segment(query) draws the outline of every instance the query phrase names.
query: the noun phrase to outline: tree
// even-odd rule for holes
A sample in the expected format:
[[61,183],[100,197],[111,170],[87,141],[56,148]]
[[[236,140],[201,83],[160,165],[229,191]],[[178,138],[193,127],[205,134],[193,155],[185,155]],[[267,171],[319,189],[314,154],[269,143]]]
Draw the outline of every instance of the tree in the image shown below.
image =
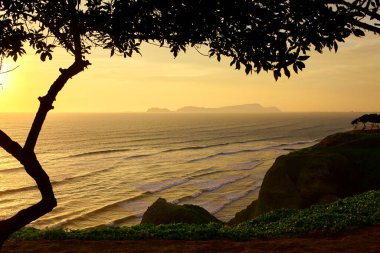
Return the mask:
[[49,178],[40,164],[34,150],[45,119],[49,111],[53,109],[53,103],[67,81],[91,65],[87,58],[93,48],[99,47],[110,51],[110,56],[119,55],[131,57],[135,53],[140,54],[141,43],[157,43],[161,46],[167,46],[175,57],[189,47],[208,46],[210,56],[220,61],[222,56],[230,58],[232,66],[238,69],[244,67],[246,74],[262,71],[272,71],[276,80],[283,75],[290,77],[290,68],[296,73],[305,67],[304,61],[308,59],[307,53],[312,50],[320,52],[325,48],[337,51],[339,43],[352,34],[359,36],[364,36],[363,29],[378,33],[380,30],[376,23],[379,19],[379,0],[231,0],[227,1],[207,0],[89,0],[85,1],[75,0],[0,0],[0,56],[13,58],[14,62],[25,54],[27,45],[39,55],[42,61],[51,60],[55,47],[63,47],[73,58],[73,63],[68,67],[60,70],[60,74],[45,95],[39,98],[40,105],[23,147],[0,130],[0,146],[8,152],[24,166],[26,172],[34,179],[41,194],[41,200],[32,206],[20,211],[11,218],[0,221],[0,246],[14,232],[52,210],[57,204]]

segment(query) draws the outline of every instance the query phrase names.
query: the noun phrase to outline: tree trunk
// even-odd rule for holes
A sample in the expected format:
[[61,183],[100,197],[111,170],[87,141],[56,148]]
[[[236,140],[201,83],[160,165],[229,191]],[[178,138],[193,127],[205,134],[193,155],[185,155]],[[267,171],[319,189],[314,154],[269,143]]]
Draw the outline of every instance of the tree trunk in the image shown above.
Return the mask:
[[[26,171],[36,182],[41,194],[42,198],[39,202],[25,209],[18,212],[17,214],[10,218],[2,221],[0,221],[0,249],[4,242],[10,235],[26,225],[44,215],[52,210],[57,204],[51,184],[48,176],[43,169],[37,159],[34,153],[27,153],[22,150],[20,145],[17,147],[21,148],[16,151],[21,159],[20,162],[22,162],[24,166]],[[2,131],[1,135],[5,135]],[[12,140],[9,138],[10,142]]]
[[67,69],[60,69],[61,74],[51,86],[47,94],[43,97],[39,97],[40,105],[29,133],[24,148],[0,130],[0,146],[4,149],[20,162],[24,167],[26,172],[34,179],[41,194],[41,200],[37,203],[27,208],[20,211],[12,217],[5,220],[0,221],[0,251],[3,244],[9,237],[10,235],[33,221],[50,212],[57,204],[49,177],[43,169],[38,160],[35,154],[34,149],[38,139],[39,134],[48,112],[54,108],[53,104],[59,91],[64,87],[68,80],[89,66],[90,62],[76,58],[75,62]]

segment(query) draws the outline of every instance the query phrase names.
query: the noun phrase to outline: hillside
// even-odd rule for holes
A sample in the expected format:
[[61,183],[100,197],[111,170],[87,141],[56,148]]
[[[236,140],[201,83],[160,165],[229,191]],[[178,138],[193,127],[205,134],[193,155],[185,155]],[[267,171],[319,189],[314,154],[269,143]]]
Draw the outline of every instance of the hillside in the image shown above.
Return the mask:
[[330,203],[339,199],[355,195],[367,191],[380,189],[380,131],[353,131],[335,134],[327,137],[317,144],[311,147],[292,152],[286,155],[278,157],[275,162],[265,175],[259,195],[258,199],[254,201],[244,210],[236,214],[235,218],[230,221],[233,225],[276,209],[285,208],[300,209],[309,207],[315,204],[321,204]]

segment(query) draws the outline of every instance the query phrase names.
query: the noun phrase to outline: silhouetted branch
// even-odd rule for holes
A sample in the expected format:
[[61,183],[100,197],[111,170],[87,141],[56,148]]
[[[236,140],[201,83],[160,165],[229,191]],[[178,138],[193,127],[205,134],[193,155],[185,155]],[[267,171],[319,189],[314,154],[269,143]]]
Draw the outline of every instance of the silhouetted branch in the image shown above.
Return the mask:
[[79,31],[79,27],[77,13],[77,1],[73,0],[68,0],[71,18],[70,16],[70,25],[71,33],[73,37],[74,48],[74,54],[76,61],[78,61],[82,60],[83,54],[82,55],[82,50],[81,35]]
[[158,47],[167,48],[171,48],[169,46],[157,44],[158,43],[154,43],[148,40],[145,42],[151,45],[153,45]]
[[82,71],[90,65],[90,62],[85,60],[77,60],[67,69],[61,69],[61,74],[52,85],[49,90],[47,94],[43,97],[39,97],[40,105],[31,128],[24,146],[24,149],[28,151],[33,151],[35,147],[39,134],[41,130],[47,114],[50,110],[54,109],[53,104],[59,91],[62,89],[68,80],[77,74]]
[[50,212],[56,206],[56,202],[54,197],[51,201],[44,199],[33,205],[27,208],[20,211],[12,217],[8,219],[0,221],[0,247],[8,237],[13,233],[35,220]]
[[37,203],[27,208],[20,211],[12,217],[8,219],[0,221],[0,247],[9,236],[16,231],[49,212],[54,208],[57,204],[49,177],[43,169],[35,156],[34,152],[25,152],[18,143],[13,141],[4,133],[0,130],[0,146],[6,150],[19,160],[23,164],[26,171],[35,181],[41,194],[42,199]]
[[352,24],[358,27],[365,29],[369,31],[373,31],[372,32],[380,34],[380,27],[373,26],[363,22],[356,20],[352,20],[354,21],[351,21]]
[[[355,10],[361,12],[369,17],[373,19],[376,19],[380,21],[380,14],[369,9],[370,5],[370,1],[367,1],[367,3],[365,7],[359,6],[361,5],[354,4],[351,2],[350,2],[343,0],[325,0],[325,3],[330,4],[342,5],[347,7],[351,9],[351,10]],[[366,29],[368,29],[367,27]]]
[[23,151],[22,147],[16,142],[12,140],[9,136],[2,131],[0,129],[0,147],[1,147],[10,154],[17,159],[21,163],[23,163],[23,159],[22,155]]
[[210,56],[207,54],[205,54],[201,52],[200,51],[197,46],[194,46],[194,48],[200,55],[208,57]]
[[34,179],[41,194],[42,200],[36,204],[19,212],[11,218],[0,221],[0,249],[3,242],[7,239],[9,235],[42,216],[51,211],[57,204],[51,184],[50,179],[38,161],[34,152],[26,152],[18,143],[14,141],[6,134],[0,130],[0,146],[19,161],[24,167],[27,173]]
[[0,74],[3,74],[8,73],[12,71],[13,71],[19,67],[20,66],[17,66],[12,69],[0,72]]

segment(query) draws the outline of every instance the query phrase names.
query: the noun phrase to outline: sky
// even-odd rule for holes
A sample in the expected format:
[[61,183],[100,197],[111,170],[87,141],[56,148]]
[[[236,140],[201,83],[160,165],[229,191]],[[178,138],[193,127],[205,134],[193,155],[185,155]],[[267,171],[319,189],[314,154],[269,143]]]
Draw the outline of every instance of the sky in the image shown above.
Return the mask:
[[[239,71],[229,66],[229,59],[223,58],[220,63],[214,58],[208,58],[191,49],[174,59],[167,48],[162,48],[152,45],[142,46],[142,56],[136,54],[133,58],[110,57],[108,50],[95,49],[88,57],[92,65],[69,81],[57,97],[54,112],[143,112],[152,107],[167,108],[173,110],[186,106],[218,107],[223,106],[256,103],[266,106],[275,106],[284,112],[380,112],[380,36],[369,34],[363,38],[350,38],[340,46],[338,53],[326,51],[322,54],[315,52],[311,53],[311,58],[306,61],[306,68],[299,74],[293,74],[289,79],[285,77],[276,82],[272,73],[245,75],[244,70]],[[31,51],[15,63],[7,58],[2,71],[19,66],[15,71],[0,75],[0,112],[36,112],[39,104],[37,98],[46,94],[51,84],[59,75],[58,69],[68,67],[74,59],[63,50],[56,50],[52,61],[41,62],[38,57]],[[207,48],[201,48],[202,52],[207,53]]]

